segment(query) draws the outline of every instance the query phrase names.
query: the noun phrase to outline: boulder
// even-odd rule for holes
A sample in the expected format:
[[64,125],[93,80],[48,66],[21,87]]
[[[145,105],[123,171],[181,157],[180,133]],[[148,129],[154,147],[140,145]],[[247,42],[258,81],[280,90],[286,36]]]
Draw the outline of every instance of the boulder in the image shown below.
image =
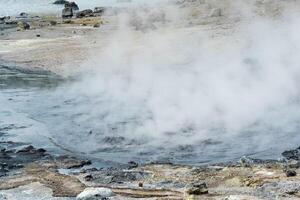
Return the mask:
[[193,183],[186,186],[186,193],[190,195],[199,195],[206,194],[208,193],[208,189],[206,183],[204,182],[196,182],[198,183]]
[[66,5],[64,4],[69,3],[69,1],[63,0],[55,0],[57,1],[53,2],[53,4],[60,5]]
[[76,17],[78,18],[89,17],[94,16],[93,13],[94,12],[90,9],[85,9],[87,10],[83,10],[76,13]]
[[73,10],[74,9],[67,7],[63,9],[62,12],[62,18],[72,18],[73,16]]
[[74,12],[75,11],[79,10],[79,9],[78,5],[74,2],[68,2],[65,4],[65,8],[72,8]]
[[77,195],[76,199],[79,200],[94,200],[105,199],[114,196],[114,194],[111,189],[105,188],[86,188],[84,191]]
[[22,21],[19,21],[17,24],[19,30],[26,30],[30,29],[30,25],[26,22]]

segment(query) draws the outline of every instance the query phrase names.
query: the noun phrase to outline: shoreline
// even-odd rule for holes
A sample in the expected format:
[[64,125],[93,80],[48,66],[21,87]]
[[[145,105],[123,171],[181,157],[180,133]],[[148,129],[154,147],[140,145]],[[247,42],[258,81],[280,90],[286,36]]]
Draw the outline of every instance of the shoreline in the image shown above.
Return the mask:
[[[32,190],[43,191],[42,196],[38,197],[34,196],[35,192],[26,194],[38,198],[52,196],[50,199],[63,199],[67,197],[71,199],[79,198],[83,191],[86,193],[91,194],[97,190],[105,190],[110,192],[109,199],[132,199],[136,198],[149,199],[205,199],[209,200],[224,199],[269,199],[278,198],[283,199],[300,198],[299,187],[300,179],[297,175],[300,171],[299,167],[300,165],[298,150],[285,151],[283,154],[285,158],[277,161],[273,160],[262,160],[243,157],[237,162],[223,163],[201,166],[178,165],[170,163],[150,163],[140,165],[132,160],[126,165],[121,165],[118,167],[113,167],[95,168],[92,161],[81,159],[68,155],[53,156],[49,154],[43,149],[37,149],[30,145],[20,143],[8,142],[0,142],[1,150],[0,154],[1,168],[0,193],[5,197],[10,197],[11,192],[18,190],[25,192],[29,189]],[[23,199],[16,192],[13,199]],[[48,189],[51,189],[53,193],[47,193]]]

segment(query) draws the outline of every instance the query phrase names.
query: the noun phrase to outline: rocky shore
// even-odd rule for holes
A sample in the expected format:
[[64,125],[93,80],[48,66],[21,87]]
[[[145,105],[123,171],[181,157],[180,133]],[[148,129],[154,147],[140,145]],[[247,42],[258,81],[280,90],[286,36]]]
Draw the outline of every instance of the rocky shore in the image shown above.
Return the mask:
[[261,160],[242,157],[238,162],[222,163],[206,166],[186,166],[169,163],[158,163],[140,164],[132,161],[127,164],[114,167],[96,168],[90,160],[86,160],[67,155],[54,156],[49,154],[43,149],[37,149],[30,145],[11,142],[1,142],[0,162],[1,166],[0,194],[2,199],[75,199],[82,199],[86,200],[95,199],[207,199],[215,200],[244,199],[300,199],[300,180],[298,175],[300,171],[299,149],[282,152],[283,157],[279,160]]
[[[238,161],[201,166],[178,165],[170,163],[138,163],[131,161],[127,164],[109,167],[99,167],[94,165],[94,161],[68,154],[64,155],[54,155],[41,148],[36,148],[29,144],[0,140],[0,200],[37,200],[41,199],[54,200],[75,200],[110,199],[115,200],[148,199],[227,200],[292,199],[300,199],[300,148],[283,152],[282,157],[277,160],[262,160],[243,157]],[[24,68],[49,70],[61,76],[77,76],[83,69],[83,63],[87,57],[96,51],[100,51],[110,40],[117,27],[118,15],[123,12],[132,14],[129,22],[137,37],[142,34],[167,27],[173,30],[178,29],[187,34],[203,31],[216,41],[213,47],[219,46],[224,39],[232,39],[240,27],[255,17],[244,18],[242,13],[230,12],[229,8],[233,1],[213,1],[209,3],[204,0],[190,0],[186,1],[177,1],[171,4],[183,12],[183,17],[172,21],[167,18],[162,10],[143,8],[114,9],[98,7],[82,11],[75,3],[57,0],[56,4],[63,4],[62,16],[33,16],[24,12],[15,17],[0,17],[0,60],[11,63]],[[299,1],[262,1],[256,1],[255,10],[259,16],[277,20],[281,14],[290,8],[294,11],[298,11]],[[143,10],[143,17],[136,16],[136,9]]]

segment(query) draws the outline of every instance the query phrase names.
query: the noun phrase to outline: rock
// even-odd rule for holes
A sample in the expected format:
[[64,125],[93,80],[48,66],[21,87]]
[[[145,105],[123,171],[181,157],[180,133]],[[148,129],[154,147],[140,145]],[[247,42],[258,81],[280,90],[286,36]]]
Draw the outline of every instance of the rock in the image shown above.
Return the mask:
[[241,159],[240,157],[239,163],[244,167],[249,167],[253,165],[253,160],[252,159],[245,156],[244,155]]
[[63,0],[55,0],[57,1],[53,2],[53,4],[60,5],[66,5],[64,4],[69,3],[69,1]]
[[298,149],[285,151],[282,153],[282,156],[289,160],[300,160],[300,155],[299,148],[296,148]]
[[63,23],[66,24],[72,24],[74,22],[72,20],[68,19],[69,20],[64,20]]
[[206,183],[204,182],[200,182],[198,183],[193,183],[186,186],[186,193],[190,195],[199,195],[206,194],[208,193],[208,189]]
[[2,194],[0,194],[0,200],[7,200],[7,199],[6,195]]
[[65,8],[72,8],[74,12],[75,11],[79,10],[79,9],[78,5],[74,2],[68,2],[65,4]]
[[94,9],[94,13],[96,16],[100,16],[104,14],[105,10],[106,10],[105,7],[95,7]]
[[36,37],[41,37],[41,35],[39,34],[37,34]]
[[62,18],[72,18],[73,16],[73,9],[69,7],[65,7],[62,11]]
[[293,177],[297,175],[296,171],[292,170],[286,170],[285,173],[287,177]]
[[98,200],[104,198],[106,198],[114,196],[114,194],[111,189],[105,188],[86,188],[85,190],[78,195],[77,195],[76,199],[79,200]]
[[138,185],[139,187],[143,187],[143,183],[141,182],[139,182]]
[[128,162],[128,169],[130,169],[138,167],[138,163],[134,162],[135,161],[132,161]]
[[26,22],[20,21],[17,23],[18,29],[19,30],[26,30],[30,29],[30,25]]
[[85,181],[89,181],[93,180],[93,176],[89,174],[84,177]]
[[80,11],[76,13],[76,17],[78,18],[89,17],[93,16],[93,11],[90,9],[85,9],[87,10]]
[[30,15],[27,13],[23,12],[19,14],[20,15],[16,17],[18,18],[26,18]]
[[96,23],[92,26],[95,28],[99,28],[100,27],[100,23]]
[[72,169],[76,168],[80,168],[87,165],[91,165],[93,163],[89,160],[82,160],[72,157],[70,157],[66,155],[67,156],[58,156],[56,159],[57,165],[61,168]]
[[10,19],[9,15],[8,17],[4,16],[5,17],[0,17],[0,24],[2,24],[6,22],[6,21]]
[[48,23],[52,26],[53,26],[57,25],[57,21],[52,20]]
[[31,145],[28,146],[18,151],[17,153],[22,154],[43,154],[47,151],[46,150],[42,149],[36,149]]
[[300,168],[300,162],[296,160],[290,160],[287,164],[288,167],[291,168]]
[[216,8],[212,9],[209,15],[209,17],[218,17],[222,16],[222,10],[219,8]]

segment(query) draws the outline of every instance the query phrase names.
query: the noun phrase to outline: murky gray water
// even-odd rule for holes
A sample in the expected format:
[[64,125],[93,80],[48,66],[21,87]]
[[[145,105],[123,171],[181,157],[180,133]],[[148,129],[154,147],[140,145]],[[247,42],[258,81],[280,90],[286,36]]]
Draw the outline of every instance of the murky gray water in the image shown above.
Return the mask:
[[[0,132],[2,141],[10,140],[31,143],[36,146],[45,148],[53,153],[68,153],[90,158],[125,163],[131,160],[142,162],[159,161],[170,161],[176,163],[195,164],[212,163],[235,160],[244,155],[260,158],[278,158],[283,150],[295,147],[300,143],[298,132],[298,121],[294,120],[291,127],[283,129],[270,125],[257,124],[235,135],[227,134],[226,130],[219,128],[211,129],[211,138],[200,140],[193,140],[193,134],[197,134],[197,130],[189,127],[176,133],[166,133],[165,139],[155,139],[144,136],[139,137],[127,135],[128,129],[141,126],[152,115],[146,110],[136,110],[128,105],[112,105],[109,97],[97,98],[77,94],[72,82],[67,83],[57,76],[48,72],[27,71],[13,66],[0,65]],[[180,143],[183,137],[188,138],[191,142]],[[300,109],[296,105],[295,111]],[[288,113],[281,112],[283,116]]]

